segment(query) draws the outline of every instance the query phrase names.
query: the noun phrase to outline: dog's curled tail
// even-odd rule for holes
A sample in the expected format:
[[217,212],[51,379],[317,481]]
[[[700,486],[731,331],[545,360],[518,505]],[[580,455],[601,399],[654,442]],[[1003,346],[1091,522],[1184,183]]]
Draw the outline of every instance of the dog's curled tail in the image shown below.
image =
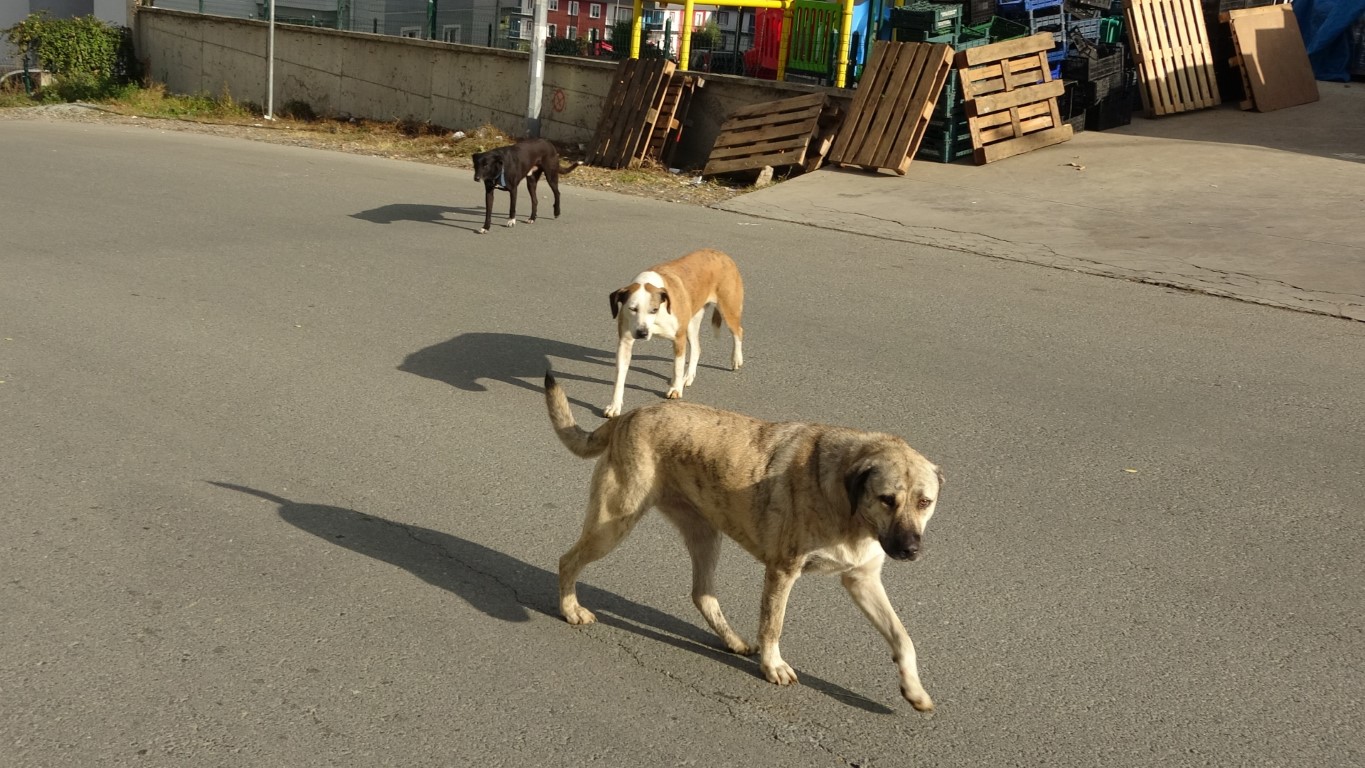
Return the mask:
[[577,425],[570,409],[566,394],[558,384],[551,372],[547,370],[544,383],[546,403],[552,425],[561,442],[574,454],[583,458],[596,457],[605,451],[609,444],[614,422],[609,421],[593,432],[588,432]]
[[568,174],[578,167],[584,163],[577,161],[575,161],[570,163],[567,167],[562,167],[558,170],[560,175]]

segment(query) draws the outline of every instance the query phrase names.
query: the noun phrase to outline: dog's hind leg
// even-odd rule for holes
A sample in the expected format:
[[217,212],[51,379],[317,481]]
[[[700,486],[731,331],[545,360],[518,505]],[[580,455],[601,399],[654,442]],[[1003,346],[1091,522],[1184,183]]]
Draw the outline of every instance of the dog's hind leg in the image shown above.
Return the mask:
[[659,508],[678,529],[688,549],[692,562],[692,599],[698,610],[731,652],[742,655],[752,655],[758,648],[743,640],[729,625],[721,610],[714,588],[714,573],[719,558],[721,538],[719,532],[692,509],[685,505],[670,504]]
[[918,674],[916,654],[913,643],[889,601],[880,578],[880,562],[871,567],[867,566],[844,573],[840,579],[854,601],[892,648],[894,662],[897,666],[900,689],[903,696],[917,711],[931,711],[934,707],[933,701],[923,687]]
[[684,386],[692,386],[695,380],[700,353],[700,334],[705,312],[705,306],[689,320],[688,331],[689,348],[687,373],[683,382]]
[[743,287],[741,283],[720,294],[716,306],[716,312],[719,316],[713,314],[713,323],[718,329],[720,320],[723,319],[733,336],[732,359],[732,370],[738,370],[743,364],[742,344],[743,340],[742,314],[743,310]]
[[546,181],[553,194],[553,213],[555,218],[559,217],[561,212],[560,195],[558,180],[559,170],[557,168],[546,171]]
[[638,485],[622,484],[617,477],[616,471],[603,458],[594,471],[589,504],[579,539],[559,560],[559,587],[561,612],[569,624],[584,625],[593,623],[596,619],[593,613],[579,604],[576,594],[576,583],[581,572],[587,565],[611,552],[629,533],[649,506],[649,489]]

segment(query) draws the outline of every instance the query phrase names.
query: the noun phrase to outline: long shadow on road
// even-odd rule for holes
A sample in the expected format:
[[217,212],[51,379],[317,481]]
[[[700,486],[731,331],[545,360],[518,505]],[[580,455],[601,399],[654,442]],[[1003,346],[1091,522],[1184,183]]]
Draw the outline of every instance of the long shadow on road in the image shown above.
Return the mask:
[[[277,504],[281,520],[330,543],[404,569],[428,583],[457,595],[487,616],[509,622],[528,622],[532,611],[558,619],[558,575],[481,545],[447,533],[396,522],[346,508],[295,502],[261,490],[225,482],[208,481],[214,486],[254,496]],[[612,593],[580,583],[578,592],[582,602],[596,613],[600,623],[700,655],[757,677],[762,677],[756,663],[748,658],[738,657],[713,645],[717,640],[697,626]],[[890,714],[891,709],[824,680],[803,673],[802,683],[839,701],[873,713]]]
[[[407,355],[397,370],[444,382],[463,391],[478,392],[488,391],[483,381],[498,381],[542,394],[543,375],[556,359],[608,367],[607,378],[601,379],[556,371],[557,377],[611,386],[614,379],[615,352],[531,336],[504,333],[470,332]],[[656,391],[630,383],[632,378],[638,379],[641,374],[666,381],[665,375],[633,366],[627,381],[628,388],[652,392],[662,397],[667,387]],[[576,405],[600,412],[600,407],[573,399]],[[659,361],[664,358],[636,355],[634,361],[647,360]]]
[[374,223],[390,224],[400,221],[410,221],[422,223],[431,223],[463,228],[467,228],[458,223],[446,219],[445,215],[449,213],[467,216],[476,229],[480,224],[484,212],[482,208],[460,207],[453,207],[423,204],[400,204],[386,205],[352,214],[350,217]]

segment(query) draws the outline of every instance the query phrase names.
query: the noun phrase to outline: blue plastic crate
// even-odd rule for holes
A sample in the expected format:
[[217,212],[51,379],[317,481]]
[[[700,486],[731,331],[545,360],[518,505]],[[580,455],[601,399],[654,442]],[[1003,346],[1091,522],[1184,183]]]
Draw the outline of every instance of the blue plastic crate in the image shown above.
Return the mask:
[[1013,0],[1009,2],[998,2],[997,6],[1002,15],[1017,15],[1022,13],[1045,9],[1051,10],[1055,8],[1055,12],[1061,13],[1062,0]]

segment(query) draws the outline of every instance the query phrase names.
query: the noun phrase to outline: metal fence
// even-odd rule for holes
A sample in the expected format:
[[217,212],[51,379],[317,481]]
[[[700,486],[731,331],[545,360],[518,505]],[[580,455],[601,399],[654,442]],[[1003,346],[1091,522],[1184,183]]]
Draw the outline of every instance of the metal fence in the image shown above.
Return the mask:
[[[518,0],[498,0],[476,3],[447,0],[280,0],[275,7],[275,22],[349,31],[371,33],[511,49],[526,48],[529,43],[531,28],[531,11]],[[259,20],[268,19],[270,10],[268,0],[152,0],[153,7],[198,13]]]

